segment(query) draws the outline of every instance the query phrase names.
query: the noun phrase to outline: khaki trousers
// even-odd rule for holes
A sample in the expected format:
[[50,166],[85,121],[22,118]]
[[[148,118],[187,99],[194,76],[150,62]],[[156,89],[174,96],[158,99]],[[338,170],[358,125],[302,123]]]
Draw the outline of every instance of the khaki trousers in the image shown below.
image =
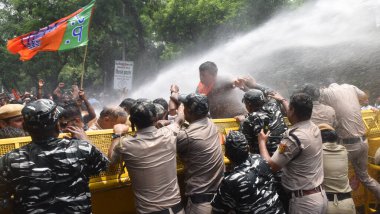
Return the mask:
[[366,139],[365,141],[352,144],[343,144],[346,148],[348,152],[348,158],[350,161],[354,169],[356,175],[365,187],[369,190],[380,200],[380,185],[376,180],[369,176],[367,168],[368,166],[368,142]]
[[196,204],[192,203],[191,198],[190,200],[190,196],[187,201],[186,212],[184,213],[189,214],[210,214],[212,213],[212,209],[211,202],[208,202]]
[[327,210],[327,198],[326,194],[324,190],[321,191],[323,192],[320,192],[300,197],[296,197],[293,195],[289,202],[289,213],[292,214],[325,214]]
[[349,198],[344,200],[338,201],[335,195],[334,197],[334,201],[328,201],[327,214],[356,214],[356,211],[354,202],[352,198]]

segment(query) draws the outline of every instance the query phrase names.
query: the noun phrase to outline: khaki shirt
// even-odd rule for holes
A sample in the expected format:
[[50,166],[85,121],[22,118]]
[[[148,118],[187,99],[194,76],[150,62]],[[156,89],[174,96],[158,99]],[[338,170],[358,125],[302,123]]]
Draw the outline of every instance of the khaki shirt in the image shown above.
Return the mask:
[[[291,130],[296,129],[293,134],[297,136],[301,143],[302,151],[298,156],[300,149],[295,140],[290,136],[288,134],[290,130],[286,132],[286,137],[282,140],[278,150],[272,156],[272,161],[283,169],[282,184],[285,188],[291,191],[300,190],[310,190],[322,184],[324,176],[323,173],[322,142],[320,131],[316,125],[309,120],[294,124]],[[291,158],[296,157],[295,160]]]
[[120,157],[124,160],[130,177],[132,182],[132,186],[135,196],[136,209],[138,213],[148,213],[163,210],[171,207],[180,202],[181,200],[177,179],[176,144],[176,138],[180,127],[176,124],[172,124],[168,126],[158,129],[153,126],[138,130],[135,136],[128,136],[120,139],[120,143],[115,146],[114,150],[115,154],[112,158],[114,160]]
[[323,143],[323,152],[324,174],[324,186],[326,192],[337,193],[344,193],[351,192],[351,188],[349,184],[348,173],[348,160],[347,151],[345,147],[336,143]]
[[340,85],[333,83],[327,88],[320,90],[321,97],[320,98],[321,102],[330,106],[334,108],[338,122],[338,125],[336,129],[339,138],[345,139],[346,138],[360,137],[364,135],[366,129],[362,119],[361,112],[361,106],[358,99],[365,97],[365,93],[356,87],[352,85],[344,84]]
[[214,123],[209,118],[203,118],[190,124],[188,128],[181,130],[178,135],[177,142],[177,151],[180,158],[183,162],[185,167],[185,178],[186,188],[185,195],[216,192],[223,178],[224,172],[224,159],[220,142],[220,139],[218,130]]
[[337,124],[335,113],[335,111],[332,107],[322,104],[318,101],[313,101],[313,109],[311,119],[311,121],[317,125],[319,125],[323,123],[330,125],[330,126],[335,128]]

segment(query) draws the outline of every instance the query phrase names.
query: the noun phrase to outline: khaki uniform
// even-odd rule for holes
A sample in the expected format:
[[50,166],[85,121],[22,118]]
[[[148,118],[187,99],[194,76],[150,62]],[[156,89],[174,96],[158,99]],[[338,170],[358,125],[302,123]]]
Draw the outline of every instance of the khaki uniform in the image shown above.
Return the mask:
[[336,130],[341,143],[345,146],[348,152],[348,157],[354,167],[355,173],[360,180],[369,190],[373,192],[378,199],[380,199],[380,185],[378,182],[368,175],[367,165],[368,163],[368,141],[364,138],[365,130],[365,126],[362,119],[361,112],[361,107],[359,102],[359,98],[363,98],[366,96],[364,92],[352,85],[344,84],[340,85],[333,83],[327,88],[321,90],[321,102],[333,107],[336,113],[336,116],[339,124]]
[[[309,120],[294,124],[291,130],[286,131],[286,138],[282,140],[278,150],[272,156],[272,161],[283,169],[282,183],[283,187],[293,193],[289,203],[289,213],[325,213],[327,208],[327,199],[324,190],[319,186],[322,184],[324,177],[323,170],[322,147],[321,135],[318,127]],[[299,140],[301,144],[299,147],[298,145],[293,137],[289,136],[289,132],[295,129],[293,133]],[[302,192],[317,189],[319,191],[312,194],[296,194],[296,192]]]
[[327,195],[331,195],[334,199],[328,201],[327,214],[356,214],[354,200],[350,197],[342,200],[338,200],[338,195],[343,193],[350,194],[352,189],[349,184],[348,173],[348,162],[347,151],[345,147],[341,145],[334,143],[323,143],[323,152],[324,174],[324,184],[325,190]]
[[318,101],[313,101],[313,109],[311,119],[311,121],[317,125],[322,124],[324,123],[329,125],[332,127],[336,127],[337,125],[335,111],[332,107],[322,104]]
[[[218,129],[211,120],[206,117],[190,124],[189,127],[180,131],[177,138],[177,151],[180,158],[183,162],[185,167],[185,194],[188,198],[187,202],[186,213],[192,213],[196,214],[211,213],[212,207],[210,203],[213,195],[217,190],[224,176],[224,161]],[[209,201],[202,201],[197,203],[195,197],[205,195],[209,194],[211,198]]]
[[[180,127],[176,124],[171,125],[158,129],[153,126],[138,130],[135,136],[128,136],[120,139],[120,143],[115,146],[113,160],[121,157],[125,163],[132,182],[132,186],[134,193],[137,213],[149,213],[168,209],[172,212],[171,208],[181,202],[181,199],[177,180],[176,145],[176,136]],[[185,213],[182,209],[179,213]]]

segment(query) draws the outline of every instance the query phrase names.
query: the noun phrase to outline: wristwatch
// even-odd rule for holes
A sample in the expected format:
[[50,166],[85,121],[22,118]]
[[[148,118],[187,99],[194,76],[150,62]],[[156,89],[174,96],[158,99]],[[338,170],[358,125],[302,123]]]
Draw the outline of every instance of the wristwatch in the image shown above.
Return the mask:
[[118,138],[122,137],[122,135],[113,133],[112,136],[112,138],[113,140]]

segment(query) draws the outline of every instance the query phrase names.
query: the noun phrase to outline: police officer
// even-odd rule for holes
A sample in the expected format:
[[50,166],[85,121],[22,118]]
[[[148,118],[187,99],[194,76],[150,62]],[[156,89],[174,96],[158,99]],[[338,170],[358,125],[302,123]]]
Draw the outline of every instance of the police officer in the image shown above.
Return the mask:
[[335,110],[330,106],[325,105],[319,102],[320,94],[320,92],[318,88],[311,84],[305,84],[302,89],[301,92],[308,94],[312,98],[313,104],[313,109],[311,119],[312,123],[313,121],[316,125],[323,124],[327,124],[332,127],[336,127],[337,126],[337,122],[335,112]]
[[21,112],[24,106],[20,104],[7,104],[5,105],[0,107],[0,128],[11,127],[22,129],[23,127],[23,123],[24,121]]
[[260,153],[265,160],[267,160],[274,173],[283,168],[282,183],[283,187],[288,191],[291,196],[289,203],[289,213],[294,214],[310,213],[321,214],[326,212],[327,205],[327,201],[325,192],[321,186],[324,178],[322,160],[322,144],[320,131],[318,127],[310,121],[312,110],[312,102],[311,97],[303,93],[296,93],[292,95],[289,106],[284,98],[276,92],[274,99],[281,100],[287,111],[288,119],[293,125],[291,129],[286,132],[286,136],[281,142],[277,150],[271,158],[266,147],[266,143],[268,139],[268,135],[261,131],[259,135],[259,143]]
[[348,162],[347,151],[343,145],[337,144],[338,137],[334,129],[330,125],[326,124],[320,124],[319,127],[321,131],[322,140],[323,144],[323,156],[324,176],[324,180],[323,184],[325,189],[328,200],[327,214],[356,214],[355,206],[354,202],[351,196],[351,188],[349,184],[348,173]]
[[213,209],[213,213],[246,213],[275,214],[285,213],[277,194],[274,183],[275,181],[269,165],[267,163],[259,154],[249,154],[249,146],[243,134],[236,131],[231,131],[226,138],[225,149],[225,153],[227,157],[231,162],[233,170],[225,175],[215,198],[212,203]]
[[158,129],[154,126],[156,121],[156,110],[155,106],[152,102],[144,100],[137,100],[130,110],[130,122],[138,128],[134,136],[123,136],[129,129],[123,124],[118,124],[114,126],[113,142],[109,150],[109,157],[113,162],[124,161],[130,176],[135,197],[136,213],[175,213],[184,214],[177,177],[176,150],[176,139],[180,126],[184,119],[183,110],[179,109],[177,118],[173,124]]
[[340,139],[340,143],[344,145],[348,152],[348,157],[354,169],[356,175],[365,187],[368,188],[380,201],[380,185],[376,180],[369,176],[367,168],[368,160],[368,141],[364,135],[366,130],[362,117],[361,112],[360,100],[366,98],[366,95],[363,91],[352,85],[332,83],[329,87],[320,90],[321,96],[321,102],[322,102],[333,107],[335,111],[339,125],[336,129],[336,133]]
[[192,93],[185,97],[183,96],[179,99],[184,105],[184,112],[186,121],[190,124],[187,128],[182,128],[177,137],[177,152],[184,165],[185,171],[185,195],[188,199],[186,209],[186,214],[211,214],[212,208],[210,203],[214,196],[223,178],[224,170],[224,161],[219,132],[215,124],[207,117],[209,110],[208,100],[206,96]]
[[[245,136],[250,146],[250,150],[252,153],[259,154],[259,149],[257,137],[261,130],[262,129],[266,129],[266,131],[270,131],[271,133],[269,140],[267,144],[267,148],[271,156],[275,152],[284,132],[287,130],[280,108],[276,101],[272,100],[268,102],[267,101],[262,91],[255,89],[251,89],[245,93],[242,101],[245,105],[248,113],[242,120],[240,129]],[[241,120],[240,117],[236,117],[237,120]]]
[[105,170],[108,164],[108,159],[95,147],[86,141],[78,140],[58,139],[59,132],[58,121],[59,110],[53,101],[45,99],[41,99],[29,103],[23,108],[22,113],[24,120],[24,126],[31,136],[32,140],[30,144],[14,150],[6,154],[0,158],[0,198],[7,200],[13,195],[14,197],[14,213],[91,213],[91,196],[88,184],[91,175],[96,175]]

